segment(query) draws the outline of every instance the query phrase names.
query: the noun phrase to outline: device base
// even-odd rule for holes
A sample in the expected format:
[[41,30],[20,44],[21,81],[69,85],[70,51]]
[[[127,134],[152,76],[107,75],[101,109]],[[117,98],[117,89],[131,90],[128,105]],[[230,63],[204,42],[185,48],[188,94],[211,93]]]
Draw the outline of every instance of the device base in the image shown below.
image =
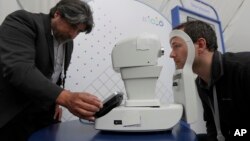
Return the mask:
[[111,131],[130,132],[141,132],[160,131],[172,129],[172,127],[178,123],[182,116],[183,110],[183,109],[182,105],[178,104],[169,104],[171,105],[167,105],[158,107],[128,107],[120,106],[113,109],[107,114],[101,117],[96,119],[95,124],[95,128],[99,130]]

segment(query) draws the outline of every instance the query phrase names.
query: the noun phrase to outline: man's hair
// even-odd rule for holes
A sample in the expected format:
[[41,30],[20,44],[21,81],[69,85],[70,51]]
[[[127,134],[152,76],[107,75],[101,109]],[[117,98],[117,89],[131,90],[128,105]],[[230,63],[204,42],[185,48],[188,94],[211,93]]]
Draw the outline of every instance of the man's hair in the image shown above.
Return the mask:
[[204,38],[206,41],[207,46],[208,50],[213,52],[213,51],[217,50],[218,46],[217,43],[217,39],[216,34],[212,27],[208,24],[204,22],[197,20],[195,21],[189,21],[181,24],[174,28],[175,29],[183,29],[185,33],[187,33],[190,37],[192,39],[193,43],[198,42],[196,41],[200,38]]
[[80,0],[61,0],[52,8],[50,10],[50,17],[54,17],[55,12],[58,11],[64,19],[68,22],[73,25],[76,25],[81,23],[86,25],[86,27],[84,31],[87,34],[91,32],[94,25],[92,12],[89,5],[85,2]]

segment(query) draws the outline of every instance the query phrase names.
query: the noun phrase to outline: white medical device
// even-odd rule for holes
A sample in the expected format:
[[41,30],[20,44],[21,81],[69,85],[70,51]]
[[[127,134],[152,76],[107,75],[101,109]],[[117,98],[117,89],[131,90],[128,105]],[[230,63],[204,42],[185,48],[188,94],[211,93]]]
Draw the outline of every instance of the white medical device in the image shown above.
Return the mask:
[[[103,116],[99,117],[95,120],[95,128],[99,130],[131,132],[141,132],[156,131],[169,130],[178,123],[183,115],[183,106],[189,108],[184,112],[186,113],[196,109],[196,93],[192,93],[195,91],[194,79],[190,77],[186,77],[187,73],[192,73],[192,66],[189,65],[183,69],[190,69],[190,71],[182,70],[176,70],[174,77],[174,84],[173,88],[174,92],[175,103],[167,105],[161,105],[160,100],[155,97],[155,91],[157,80],[161,72],[162,66],[157,66],[157,59],[162,56],[164,52],[163,48],[161,46],[159,38],[155,35],[149,34],[143,34],[136,37],[123,40],[117,43],[113,49],[112,54],[112,61],[114,70],[121,73],[122,79],[124,81],[127,97],[123,105],[114,108],[109,112]],[[192,112],[184,115],[188,121],[194,121],[197,112]],[[174,32],[170,35],[179,36],[182,36]]]

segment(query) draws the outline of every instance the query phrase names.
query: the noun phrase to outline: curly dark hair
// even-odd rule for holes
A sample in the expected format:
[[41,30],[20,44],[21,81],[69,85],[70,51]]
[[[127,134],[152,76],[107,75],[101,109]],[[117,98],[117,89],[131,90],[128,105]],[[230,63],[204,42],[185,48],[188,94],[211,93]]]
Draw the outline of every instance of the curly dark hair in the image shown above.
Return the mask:
[[61,0],[52,8],[50,10],[50,16],[53,17],[56,11],[59,11],[62,17],[71,24],[74,25],[78,25],[76,24],[82,23],[86,25],[85,31],[83,31],[87,34],[91,32],[94,25],[93,16],[93,15],[92,11],[90,7],[86,2],[79,0]]

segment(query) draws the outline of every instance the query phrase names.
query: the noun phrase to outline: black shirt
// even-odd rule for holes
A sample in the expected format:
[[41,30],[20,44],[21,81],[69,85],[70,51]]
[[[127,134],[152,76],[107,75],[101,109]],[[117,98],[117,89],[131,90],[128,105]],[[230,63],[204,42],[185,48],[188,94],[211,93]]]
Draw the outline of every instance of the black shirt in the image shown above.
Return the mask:
[[212,112],[209,103],[209,99],[213,104],[213,87],[215,86],[216,88],[220,118],[220,122],[221,130],[227,141],[232,138],[234,134],[236,129],[247,129],[249,124],[250,116],[249,117],[250,109],[250,101],[249,97],[250,93],[250,52],[230,53],[220,54],[219,52],[215,52],[212,59],[211,76],[210,83],[206,84],[200,77],[197,77],[196,82],[199,95],[201,99],[204,110],[204,119],[206,123],[207,131],[208,136],[209,140],[216,140],[217,133]]

